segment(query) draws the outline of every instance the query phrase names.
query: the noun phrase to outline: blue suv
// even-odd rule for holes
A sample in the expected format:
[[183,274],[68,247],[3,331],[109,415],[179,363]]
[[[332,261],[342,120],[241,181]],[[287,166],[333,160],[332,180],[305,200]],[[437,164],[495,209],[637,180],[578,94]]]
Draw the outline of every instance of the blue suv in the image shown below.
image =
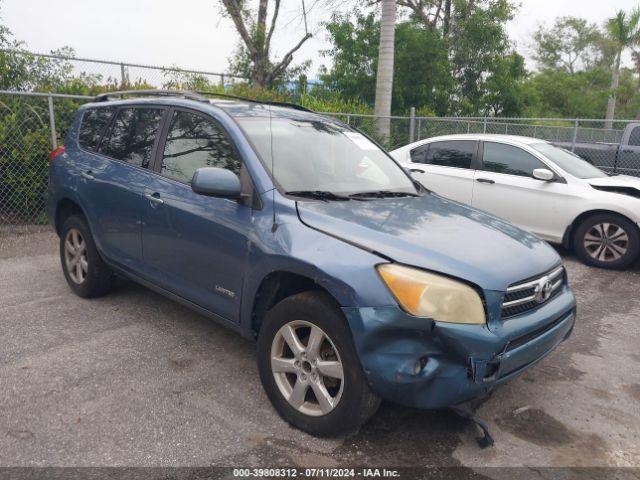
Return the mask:
[[296,106],[222,97],[211,99],[192,93],[159,91],[103,95],[80,108],[64,145],[50,155],[49,214],[60,239],[61,266],[70,288],[82,298],[107,294],[115,274],[131,278],[257,341],[259,376],[275,409],[289,424],[316,435],[338,435],[353,431],[375,413],[381,398],[420,408],[449,407],[484,396],[495,387],[538,362],[571,334],[577,307],[559,256],[547,243],[491,215],[438,196],[415,182],[387,153],[365,135],[343,123]]

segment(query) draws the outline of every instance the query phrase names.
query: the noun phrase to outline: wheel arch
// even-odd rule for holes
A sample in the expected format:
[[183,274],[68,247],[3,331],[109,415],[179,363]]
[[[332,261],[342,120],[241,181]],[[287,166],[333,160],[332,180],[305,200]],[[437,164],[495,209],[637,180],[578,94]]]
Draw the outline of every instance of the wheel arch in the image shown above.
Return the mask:
[[339,307],[340,304],[336,297],[324,286],[314,279],[307,275],[286,270],[278,270],[269,273],[263,277],[257,288],[253,299],[250,318],[250,324],[251,332],[255,338],[258,334],[265,314],[276,304],[282,300],[293,295],[308,291],[320,291],[324,293],[334,300]]
[[87,218],[86,214],[80,205],[75,201],[67,197],[63,197],[57,202],[54,217],[54,227],[57,234],[60,235],[63,226],[66,219],[73,215],[77,214],[82,215]]
[[573,247],[575,232],[580,224],[586,219],[592,216],[602,214],[613,215],[621,217],[625,219],[635,226],[640,235],[640,230],[637,223],[627,216],[619,212],[609,209],[603,208],[601,209],[594,209],[583,212],[579,214],[567,228],[563,236],[562,245],[568,249],[572,249]]

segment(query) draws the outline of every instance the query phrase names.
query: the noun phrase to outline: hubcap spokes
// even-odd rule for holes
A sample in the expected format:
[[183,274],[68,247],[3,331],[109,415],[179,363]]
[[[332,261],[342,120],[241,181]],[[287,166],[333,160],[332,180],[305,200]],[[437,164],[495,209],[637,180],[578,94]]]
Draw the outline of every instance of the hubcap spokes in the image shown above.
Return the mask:
[[340,400],[343,391],[344,377],[343,366],[338,352],[330,338],[318,327],[306,321],[292,321],[282,327],[274,337],[271,350],[271,368],[277,385],[281,393],[294,408],[304,414],[314,416],[325,415],[334,409]]
[[629,247],[629,238],[625,230],[621,227],[615,224],[607,223],[602,223],[593,226],[585,235],[583,243],[588,254],[595,259],[604,262],[610,262],[615,261],[626,255]]
[[64,245],[65,259],[66,267],[70,277],[74,283],[79,284],[83,283],[86,278],[88,270],[88,263],[86,243],[79,230],[75,229],[70,229],[66,236]]

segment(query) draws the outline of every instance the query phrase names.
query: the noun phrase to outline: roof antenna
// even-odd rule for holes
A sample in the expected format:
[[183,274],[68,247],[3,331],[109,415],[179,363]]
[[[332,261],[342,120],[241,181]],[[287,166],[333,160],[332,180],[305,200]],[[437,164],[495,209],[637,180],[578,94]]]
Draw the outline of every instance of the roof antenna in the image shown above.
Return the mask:
[[269,115],[269,122],[270,142],[271,164],[271,172],[273,185],[272,194],[272,232],[276,231],[278,227],[276,220],[276,213],[275,192],[276,188],[275,171],[275,167],[273,145],[272,115],[272,109],[271,105],[268,105]]

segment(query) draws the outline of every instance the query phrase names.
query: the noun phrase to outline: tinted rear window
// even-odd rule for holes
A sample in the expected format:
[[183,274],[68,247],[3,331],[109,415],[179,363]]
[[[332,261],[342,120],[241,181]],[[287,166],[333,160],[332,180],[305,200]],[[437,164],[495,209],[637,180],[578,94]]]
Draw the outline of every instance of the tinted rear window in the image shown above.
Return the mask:
[[103,107],[101,108],[93,108],[85,111],[81,123],[79,133],[79,145],[86,150],[97,151],[100,141],[108,126],[114,113],[114,109],[109,107]]
[[473,156],[476,149],[476,141],[458,140],[455,141],[444,141],[431,143],[426,156],[426,163],[436,165],[459,168],[470,169]]
[[123,108],[118,112],[109,136],[101,143],[100,152],[115,159],[121,160],[136,166],[147,168],[151,160],[151,153],[158,133],[163,110],[154,108]]

